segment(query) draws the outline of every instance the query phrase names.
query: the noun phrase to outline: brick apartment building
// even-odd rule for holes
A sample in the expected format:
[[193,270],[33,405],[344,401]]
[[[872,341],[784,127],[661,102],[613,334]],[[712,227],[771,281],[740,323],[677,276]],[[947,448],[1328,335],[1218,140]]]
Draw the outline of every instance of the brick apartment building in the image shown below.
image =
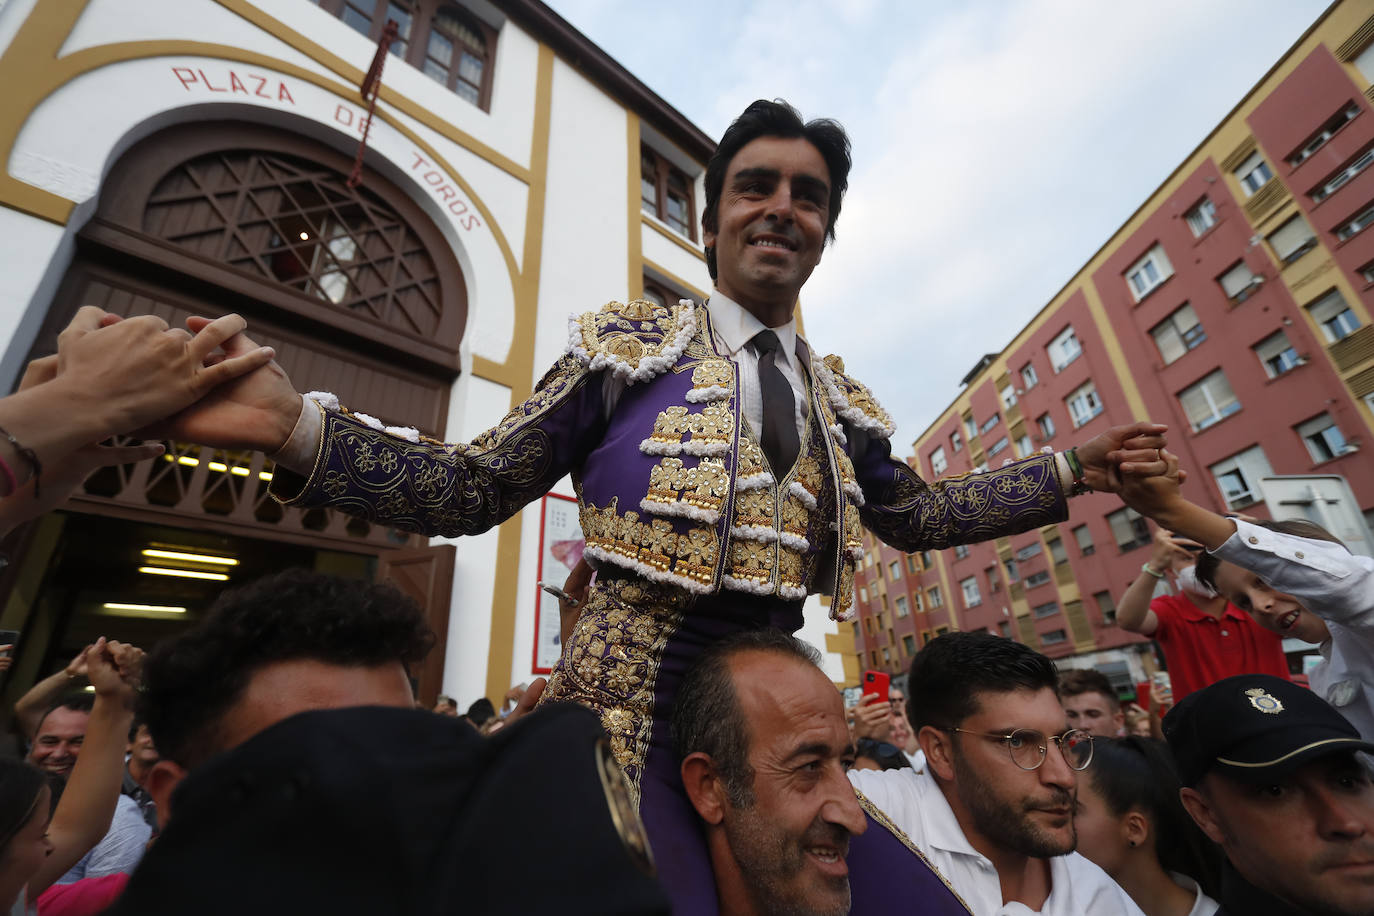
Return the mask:
[[[1367,2],[1336,2],[1054,298],[1001,351],[985,355],[963,380],[962,392],[914,443],[911,462],[926,479],[967,472],[1042,448],[1067,449],[1119,424],[1146,417],[1171,426],[1171,446],[1190,473],[1186,496],[1215,510],[1268,516],[1260,479],[1272,475],[1339,475],[1348,483],[1367,523],[1374,520],[1374,230],[1374,140],[1374,17]],[[988,630],[1026,643],[1071,666],[1098,666],[1123,685],[1153,669],[1147,642],[1114,626],[1115,603],[1150,554],[1148,526],[1111,495],[1075,498],[1070,521],[995,542],[905,556],[873,539],[858,581],[859,615],[852,625],[857,667],[901,672],[924,641],[949,629]]]

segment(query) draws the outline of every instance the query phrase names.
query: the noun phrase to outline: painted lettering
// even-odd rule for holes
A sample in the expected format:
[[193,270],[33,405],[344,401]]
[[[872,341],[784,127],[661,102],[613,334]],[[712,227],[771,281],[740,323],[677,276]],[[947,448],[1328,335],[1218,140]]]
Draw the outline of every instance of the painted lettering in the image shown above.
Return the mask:
[[354,115],[352,110],[346,107],[342,104],[337,104],[334,116],[335,121],[345,127],[351,127],[353,122]]
[[432,186],[438,185],[444,183],[444,176],[436,170],[431,170],[422,175],[425,181]]
[[415,157],[415,161],[412,165],[412,170],[419,168],[422,164],[427,166],[429,162],[419,155],[419,154],[412,151],[412,153]]
[[235,72],[230,70],[230,90],[236,93],[241,92],[248,95],[248,91]]
[[198,70],[201,81],[210,92],[227,92],[230,90],[223,88],[217,88],[210,84],[203,70]]
[[448,205],[448,210],[456,216],[460,216],[468,211],[467,205],[461,200],[457,200]]
[[177,67],[172,67],[172,71],[188,92],[192,84],[198,82],[195,72],[191,68]]
[[249,78],[257,81],[257,85],[254,94],[260,97],[270,99],[270,96],[262,91],[268,81],[266,77],[262,77],[255,74],[249,74]]
[[295,106],[294,100],[284,82],[280,82],[278,92],[278,101],[286,101]]
[[469,214],[462,222],[464,229],[470,231],[481,224],[477,214]]
[[456,191],[450,185],[446,184],[438,189],[437,193],[445,200],[450,200],[456,197],[457,195]]

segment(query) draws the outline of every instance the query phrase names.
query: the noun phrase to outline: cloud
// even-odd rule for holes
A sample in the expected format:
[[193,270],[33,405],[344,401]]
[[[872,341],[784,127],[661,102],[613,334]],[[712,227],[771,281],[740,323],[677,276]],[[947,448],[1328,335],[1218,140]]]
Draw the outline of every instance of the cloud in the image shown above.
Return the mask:
[[[553,5],[707,132],[717,136],[750,100],[783,96],[809,116],[836,116],[852,134],[855,164],[837,238],[802,295],[809,338],[820,350],[843,354],[848,368],[869,383],[899,423],[894,447],[900,455],[958,392],[958,381],[983,353],[997,351],[1061,288],[1290,46],[1324,8],[1324,0],[1107,3],[1072,0],[983,0],[957,5],[869,0],[858,3],[764,0],[745,6],[713,2],[685,8],[597,0],[589,7],[567,0]],[[665,65],[660,42],[645,39],[652,30],[673,36],[682,53]]]

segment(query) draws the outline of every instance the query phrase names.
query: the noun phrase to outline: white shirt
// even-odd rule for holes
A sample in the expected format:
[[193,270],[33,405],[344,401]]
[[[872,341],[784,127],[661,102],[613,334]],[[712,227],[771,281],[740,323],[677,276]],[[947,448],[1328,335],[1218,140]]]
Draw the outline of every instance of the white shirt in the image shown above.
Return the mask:
[[1174,882],[1185,889],[1196,892],[1193,906],[1187,916],[1214,916],[1220,905],[1217,901],[1205,894],[1199,884],[1192,878],[1177,872],[1170,872],[1169,875]]
[[1326,623],[1331,637],[1319,647],[1323,660],[1309,674],[1310,687],[1348,718],[1366,740],[1374,740],[1374,559],[1352,554],[1339,544],[1302,538],[1267,529],[1236,519],[1236,532],[1213,553],[1220,558],[1255,573],[1275,590],[1290,595]]
[[923,853],[967,903],[976,916],[1029,916],[1037,912],[1049,916],[1144,916],[1127,894],[1102,869],[1078,853],[1048,858],[1051,875],[1051,891],[1039,912],[1019,902],[1004,903],[999,877],[991,861],[971,847],[932,773],[900,769],[884,771],[850,770],[849,780],[896,824]]

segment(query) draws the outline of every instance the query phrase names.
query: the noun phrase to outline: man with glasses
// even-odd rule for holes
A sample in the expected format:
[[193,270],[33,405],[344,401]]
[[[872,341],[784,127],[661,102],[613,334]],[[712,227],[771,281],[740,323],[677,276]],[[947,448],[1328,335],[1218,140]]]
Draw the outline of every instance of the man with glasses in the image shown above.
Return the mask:
[[1093,737],[1080,729],[1069,729],[1059,698],[1057,673],[1050,659],[1017,642],[985,633],[951,633],[933,640],[914,657],[907,685],[907,713],[928,761],[925,771],[851,771],[850,779],[866,800],[886,814],[923,852],[977,916],[997,914],[1013,902],[1045,916],[1140,914],[1140,910],[1103,870],[1075,852],[1077,838],[1073,820],[1077,774],[1091,762]]

